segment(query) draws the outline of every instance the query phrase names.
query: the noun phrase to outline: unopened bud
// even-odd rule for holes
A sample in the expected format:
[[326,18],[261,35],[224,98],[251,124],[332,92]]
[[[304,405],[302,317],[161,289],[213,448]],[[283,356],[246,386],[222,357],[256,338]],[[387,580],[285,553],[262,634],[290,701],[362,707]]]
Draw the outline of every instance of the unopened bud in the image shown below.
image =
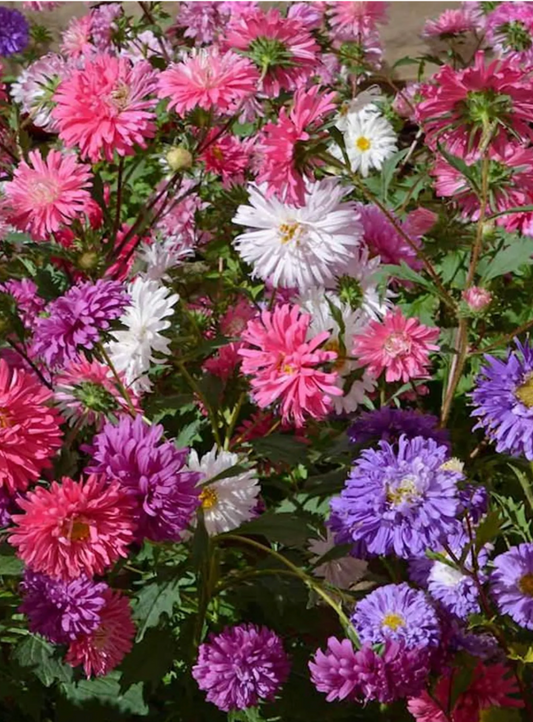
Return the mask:
[[463,292],[462,297],[468,306],[472,311],[479,312],[485,309],[492,301],[492,294],[486,289],[474,286]]
[[169,166],[172,171],[176,172],[185,169],[192,167],[193,158],[191,153],[185,148],[176,146],[171,148],[166,155],[166,159]]
[[92,269],[97,265],[98,261],[98,255],[94,252],[87,251],[80,255],[78,259],[78,265],[81,269],[86,270]]

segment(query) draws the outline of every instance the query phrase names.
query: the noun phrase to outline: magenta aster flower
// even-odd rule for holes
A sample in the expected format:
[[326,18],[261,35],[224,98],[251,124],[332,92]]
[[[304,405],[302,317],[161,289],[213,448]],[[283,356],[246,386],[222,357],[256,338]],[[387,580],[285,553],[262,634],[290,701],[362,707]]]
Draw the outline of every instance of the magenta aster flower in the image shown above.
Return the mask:
[[123,414],[116,425],[108,422],[100,433],[95,436],[90,451],[92,459],[88,470],[92,473],[105,474],[109,481],[117,480],[138,502],[137,518],[139,535],[155,541],[178,541],[191,520],[200,503],[199,496],[201,490],[196,485],[200,479],[200,474],[189,471],[186,466],[189,449],[177,449],[172,441],[162,441],[164,430],[161,425],[148,425],[139,415],[134,419]]
[[533,61],[533,8],[529,2],[503,2],[498,4],[488,16],[486,26],[486,38],[497,56],[507,58],[517,65],[522,65],[529,69]]
[[100,613],[105,603],[104,593],[107,588],[106,583],[97,583],[84,576],[69,582],[53,579],[45,575],[26,570],[21,587],[23,594],[23,602],[19,610],[29,618],[29,627],[32,632],[40,634],[53,643],[62,644],[73,640],[83,634],[88,634],[97,628],[100,622]]
[[49,316],[38,319],[35,329],[32,351],[34,355],[42,358],[52,368],[64,367],[67,361],[74,360],[78,354],[78,348],[91,349],[100,339],[102,331],[109,329],[111,321],[120,317],[128,301],[128,297],[122,283],[100,279],[94,283],[84,282],[69,289],[65,295],[50,303],[48,307]]
[[491,591],[501,613],[510,615],[517,624],[528,629],[533,629],[533,543],[523,543],[496,557],[493,562],[495,570],[491,576]]
[[17,304],[17,309],[22,321],[27,328],[32,329],[36,319],[43,310],[46,304],[45,300],[38,295],[38,290],[36,284],[30,279],[25,278],[20,280],[16,279],[9,280],[0,286],[0,292],[5,292],[11,295],[15,300]]
[[201,690],[207,691],[207,699],[223,711],[245,709],[256,706],[260,700],[272,701],[279,690],[288,677],[290,665],[280,638],[271,630],[250,624],[244,624],[237,626],[229,627],[219,634],[210,636],[208,641],[200,646],[198,660],[191,672]]
[[398,440],[403,433],[408,438],[419,436],[427,439],[432,438],[440,445],[451,446],[450,441],[449,431],[439,427],[439,419],[435,416],[421,413],[417,411],[387,407],[383,407],[373,411],[361,413],[347,430],[348,436],[353,443],[362,444],[384,440],[392,442]]
[[[401,265],[402,261],[412,268],[417,269],[422,268],[422,264],[417,255],[416,250],[411,247],[379,208],[373,205],[357,204],[357,208],[363,228],[363,238],[372,256],[379,256],[383,264]],[[412,241],[415,247],[421,247],[422,230],[428,230],[427,224],[419,227],[418,223],[408,222],[411,215],[403,223],[397,219],[400,226]]]

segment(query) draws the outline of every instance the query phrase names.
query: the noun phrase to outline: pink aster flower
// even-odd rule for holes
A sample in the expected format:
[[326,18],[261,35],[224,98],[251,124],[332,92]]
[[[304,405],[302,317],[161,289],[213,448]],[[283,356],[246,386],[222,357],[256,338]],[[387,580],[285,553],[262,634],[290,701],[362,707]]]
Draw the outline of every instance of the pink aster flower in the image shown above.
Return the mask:
[[[373,205],[357,204],[357,208],[363,228],[363,239],[373,257],[379,256],[382,263],[386,264],[401,265],[402,261],[412,268],[419,269],[423,266],[415,250],[408,244],[404,236],[399,232],[385,215],[378,207]],[[416,222],[410,227],[408,221],[409,217],[403,222],[396,219],[397,223],[412,241],[415,247],[420,247],[422,234]]]
[[478,52],[473,65],[462,70],[455,70],[446,64],[433,76],[432,81],[421,88],[422,101],[417,105],[416,116],[426,135],[426,141],[433,150],[439,143],[445,145],[452,154],[463,157],[479,149],[486,122],[497,124],[492,144],[498,147],[509,142],[515,143],[517,138],[522,138],[524,144],[533,138],[533,131],[530,126],[533,116],[533,101],[532,82],[528,75],[513,65],[508,59],[496,60],[486,65],[483,52]]
[[70,665],[74,667],[82,665],[87,677],[96,676],[105,676],[121,663],[126,654],[131,650],[135,633],[135,626],[132,620],[131,610],[128,599],[119,592],[108,589],[104,592],[105,604],[99,613],[100,619],[99,626],[89,634],[81,636],[70,644],[65,660]]
[[388,20],[388,2],[362,1],[343,1],[330,2],[329,19],[332,36],[337,40],[344,41],[357,40],[360,36],[376,30],[378,24],[385,24]]
[[507,58],[512,62],[518,65],[523,65],[529,70],[533,61],[533,8],[530,2],[502,2],[487,16],[486,27],[486,38],[497,56]]
[[57,410],[47,405],[53,395],[45,386],[41,384],[33,373],[22,369],[11,369],[4,359],[0,359],[0,488],[5,488],[10,494],[26,490],[29,484],[37,480],[42,470],[51,466],[51,460],[56,454],[61,445],[62,437],[60,426],[62,420]]
[[463,291],[462,296],[463,299],[470,309],[475,312],[479,312],[485,309],[492,301],[492,293],[487,289],[477,286],[473,286]]
[[92,20],[91,15],[86,15],[80,18],[73,18],[62,35],[61,52],[69,58],[77,59],[81,56],[88,56],[93,54],[97,51],[91,40],[91,32]]
[[112,37],[113,31],[117,29],[116,19],[122,14],[123,11],[121,2],[106,2],[99,5],[91,10],[91,32],[92,40],[99,52],[109,52],[112,44]]
[[127,548],[134,539],[136,500],[116,481],[109,482],[102,476],[90,475],[85,482],[77,482],[64,476],[61,484],[54,481],[49,489],[39,487],[27,494],[27,498],[18,502],[24,513],[12,516],[17,528],[10,537],[9,542],[18,549],[18,555],[33,570],[66,580],[77,578],[84,573],[91,577],[95,574],[103,574],[118,558],[128,556]]
[[319,0],[315,0],[312,2],[293,2],[289,4],[287,15],[288,18],[297,20],[310,30],[318,30],[322,25],[326,6],[326,2]]
[[37,240],[45,240],[49,234],[59,230],[62,225],[70,225],[73,220],[83,215],[91,199],[88,189],[91,185],[91,173],[88,167],[78,162],[75,155],[66,155],[52,148],[44,160],[39,150],[29,152],[29,164],[22,160],[15,170],[13,180],[4,184],[4,192],[11,210],[10,221],[19,229],[30,232]]
[[181,2],[179,4],[178,15],[175,26],[186,29],[183,34],[185,38],[193,38],[196,44],[209,44],[214,42],[218,37],[224,25],[223,18],[221,11],[221,3],[203,0],[193,0],[195,1]]
[[66,146],[79,148],[81,156],[95,162],[104,158],[112,162],[115,149],[120,156],[132,155],[135,143],[146,148],[146,138],[154,137],[156,125],[153,109],[157,99],[148,97],[156,90],[156,73],[148,61],[139,62],[132,66],[129,60],[103,54],[86,61],[83,68],[75,70],[60,84],[54,96],[57,105],[52,114],[58,123],[60,137]]
[[228,132],[220,136],[220,130],[214,127],[209,133],[205,143],[206,147],[200,157],[204,162],[207,170],[221,176],[223,187],[228,188],[235,184],[243,184],[245,171],[249,167],[255,141],[254,137],[241,140]]
[[20,280],[16,279],[9,280],[0,286],[0,292],[4,292],[9,294],[15,299],[19,316],[27,330],[33,330],[34,324],[38,316],[44,309],[46,302],[43,298],[39,296],[37,285],[30,279],[25,278]]
[[361,334],[355,337],[353,353],[376,379],[385,370],[385,378],[387,382],[401,381],[405,383],[414,378],[427,378],[430,351],[437,351],[440,347],[435,343],[441,330],[424,326],[415,318],[405,318],[400,308],[388,311],[383,321],[371,321]]
[[310,32],[300,20],[288,17],[283,17],[278,9],[271,8],[265,12],[259,7],[256,11],[233,19],[230,23],[224,38],[224,47],[234,49],[246,54],[252,59],[261,71],[260,92],[270,97],[277,97],[283,90],[292,91],[305,84],[314,73],[320,48]]
[[[186,178],[182,183],[176,198],[165,194],[161,197],[161,204],[165,209],[156,225],[156,230],[166,237],[176,239],[177,247],[185,249],[191,248],[202,239],[202,234],[197,230],[195,219],[197,212],[204,210],[210,204],[203,201],[197,193],[191,190],[195,184],[194,179]],[[162,190],[159,186],[157,190],[158,194]],[[156,205],[155,212],[161,207]]]
[[476,26],[470,14],[464,9],[447,9],[435,20],[427,20],[422,32],[422,36],[427,38],[447,36],[454,36],[474,31]]
[[242,344],[237,342],[233,342],[219,348],[216,354],[212,357],[208,359],[202,364],[202,368],[226,382],[230,378],[241,362],[241,358],[239,354],[239,349],[242,348]]
[[38,12],[45,10],[51,11],[62,3],[51,0],[44,0],[42,1],[32,0],[23,2],[23,9]]
[[170,98],[168,110],[174,109],[180,116],[196,107],[200,107],[206,110],[213,109],[223,114],[230,115],[236,111],[241,103],[256,92],[259,74],[250,61],[230,51],[221,54],[217,47],[195,51],[179,63],[173,64],[159,75],[158,98]]
[[309,176],[314,163],[318,164],[317,160],[309,161],[305,166],[297,161],[301,144],[312,139],[319,139],[323,136],[318,132],[321,121],[325,116],[336,108],[334,103],[335,93],[324,93],[318,85],[308,90],[300,89],[294,95],[292,108],[289,113],[284,107],[280,111],[277,123],[269,122],[264,127],[259,149],[260,155],[257,183],[268,183],[267,198],[275,194],[289,203],[300,204],[304,203],[306,189],[304,175]]
[[337,374],[322,371],[319,366],[338,358],[334,351],[325,351],[318,348],[329,338],[329,332],[322,332],[306,342],[311,316],[302,312],[298,306],[283,305],[275,308],[272,312],[263,311],[258,319],[249,321],[242,337],[245,345],[238,352],[243,357],[242,368],[243,373],[250,376],[254,399],[261,409],[279,402],[282,419],[294,422],[298,428],[304,425],[306,416],[319,419],[325,417],[332,408],[332,396],[340,396],[343,392],[336,386]]

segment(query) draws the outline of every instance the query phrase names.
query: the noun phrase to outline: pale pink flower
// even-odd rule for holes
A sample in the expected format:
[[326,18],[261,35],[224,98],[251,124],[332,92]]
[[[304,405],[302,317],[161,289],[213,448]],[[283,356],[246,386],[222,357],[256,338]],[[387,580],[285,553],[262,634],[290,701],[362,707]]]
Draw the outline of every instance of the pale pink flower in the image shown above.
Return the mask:
[[518,65],[523,65],[529,70],[533,61],[533,8],[530,2],[502,2],[487,16],[486,25],[486,38],[497,56],[506,58]]
[[[157,214],[159,208],[165,208],[156,225],[156,230],[166,237],[175,239],[177,243],[176,248],[181,250],[190,249],[203,239],[202,233],[197,230],[195,219],[197,212],[204,210],[209,204],[201,199],[198,193],[191,191],[196,182],[190,178],[186,178],[181,184],[179,191],[173,190],[161,197],[160,205],[156,205],[154,210]],[[163,184],[157,188],[157,194],[162,190]]]
[[81,636],[70,643],[65,661],[73,667],[82,665],[87,677],[96,676],[104,676],[118,666],[132,647],[135,630],[128,598],[119,592],[108,589],[104,592],[105,604],[99,613],[100,617],[99,626],[89,634]]
[[[255,11],[231,20],[223,41],[224,47],[236,49],[252,58],[261,71],[261,82],[256,89],[270,97],[276,97],[284,90],[293,91],[307,82],[313,75],[319,56],[320,48],[310,32],[300,20],[288,17],[283,17],[278,9],[270,8],[265,12],[259,8]],[[268,48],[273,45],[276,49],[270,57]]]
[[57,105],[52,114],[58,123],[60,137],[67,147],[78,147],[82,157],[95,162],[102,159],[113,161],[114,151],[123,156],[133,154],[135,143],[146,148],[146,139],[154,136],[156,127],[153,109],[157,101],[149,96],[156,90],[157,74],[148,61],[141,61],[132,66],[127,59],[102,54],[86,61],[84,67],[73,71],[60,85],[54,96]]
[[246,327],[248,322],[257,314],[256,310],[247,299],[240,297],[235,305],[230,306],[220,321],[220,330],[225,336],[232,337],[240,337]]
[[335,39],[343,41],[358,40],[359,36],[363,36],[370,31],[375,31],[378,24],[385,24],[388,19],[388,2],[364,1],[342,1],[330,2],[329,19],[332,35]]
[[168,109],[174,110],[181,116],[197,106],[207,110],[213,109],[222,114],[233,114],[241,103],[256,92],[259,75],[251,62],[231,51],[222,53],[215,47],[207,49],[201,49],[187,57],[179,63],[173,64],[159,75],[158,98],[169,98]]
[[4,184],[4,193],[11,211],[10,220],[17,228],[30,232],[37,240],[45,240],[49,234],[59,230],[62,226],[70,224],[84,214],[91,199],[89,191],[91,184],[91,173],[88,167],[78,162],[75,155],[68,155],[52,149],[44,160],[39,150],[31,151],[28,156],[30,162],[22,161],[15,170],[13,180]]
[[435,342],[440,334],[440,329],[423,326],[416,318],[405,318],[400,309],[389,310],[382,321],[371,321],[361,334],[355,337],[353,353],[376,379],[384,370],[386,382],[401,381],[405,383],[411,379],[428,377],[429,353],[438,350],[439,346]]
[[80,18],[73,18],[62,35],[61,52],[69,58],[78,58],[81,56],[88,56],[96,53],[96,48],[91,41],[91,32],[92,20],[91,15],[86,15]]
[[186,2],[180,2],[178,8],[178,16],[176,22],[176,26],[180,28],[185,28],[183,35],[187,38],[193,38],[195,43],[208,44],[213,43],[218,37],[223,26],[223,18],[221,12],[223,3],[201,0],[194,0]]
[[392,104],[392,108],[399,116],[413,121],[420,88],[420,83],[414,82],[408,82],[402,90],[397,92]]
[[446,36],[453,36],[475,31],[475,24],[471,15],[465,9],[447,9],[435,20],[430,19],[426,21],[422,32],[422,36],[428,38]]
[[462,296],[463,300],[466,302],[470,309],[476,312],[484,310],[492,301],[492,296],[491,292],[484,288],[476,286],[473,286],[463,291]]
[[221,135],[219,128],[212,128],[208,135],[205,144],[205,150],[199,156],[205,163],[206,170],[221,176],[223,186],[227,188],[233,185],[243,183],[245,176],[245,172],[249,166],[255,142],[254,138],[240,139],[228,132]]
[[115,21],[122,13],[122,3],[118,2],[106,2],[100,4],[91,10],[91,32],[92,40],[99,52],[110,52],[113,31],[117,29],[117,25]]
[[282,305],[275,308],[272,312],[263,311],[258,319],[249,321],[242,337],[245,345],[238,352],[243,357],[242,372],[250,376],[254,400],[261,409],[279,402],[282,420],[293,421],[297,427],[304,426],[306,416],[318,419],[324,418],[332,409],[332,396],[341,396],[343,392],[336,386],[337,372],[328,373],[320,369],[320,365],[336,360],[337,354],[332,351],[324,351],[319,348],[330,336],[329,332],[323,332],[306,342],[309,325],[312,319],[297,306]]
[[24,2],[23,3],[23,8],[26,10],[36,11],[37,12],[45,10],[50,11],[62,4],[53,0],[45,0],[41,1],[35,0],[29,0]]
[[311,177],[311,169],[320,162],[315,159],[302,164],[298,161],[300,145],[311,139],[322,137],[318,132],[321,122],[325,116],[336,108],[334,103],[335,93],[324,93],[318,85],[308,90],[300,89],[294,95],[292,108],[288,114],[285,108],[281,109],[277,123],[270,122],[265,125],[259,147],[260,156],[257,183],[267,183],[267,197],[277,195],[287,202],[299,205],[304,203],[306,189],[304,175]]
[[315,0],[312,2],[290,2],[288,10],[287,17],[299,21],[310,30],[318,30],[322,25],[326,6],[326,2],[319,0]]

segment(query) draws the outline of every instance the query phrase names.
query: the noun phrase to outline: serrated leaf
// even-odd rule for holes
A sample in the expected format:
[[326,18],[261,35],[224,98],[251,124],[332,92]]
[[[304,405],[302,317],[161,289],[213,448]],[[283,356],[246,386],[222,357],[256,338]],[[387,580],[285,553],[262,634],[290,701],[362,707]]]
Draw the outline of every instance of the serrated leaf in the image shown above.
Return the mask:
[[386,202],[388,198],[389,187],[394,175],[395,170],[399,164],[407,155],[410,151],[410,148],[406,148],[397,152],[385,161],[383,164],[380,176],[381,180],[381,198]]
[[161,581],[152,581],[142,588],[137,595],[133,613],[134,619],[138,621],[137,641],[142,640],[147,629],[157,626],[163,613],[171,617],[174,605],[180,602],[179,578]]
[[488,513],[487,515],[479,525],[476,530],[475,543],[475,549],[478,553],[482,547],[487,543],[493,541],[500,531],[501,525],[500,511],[496,510]]
[[172,667],[175,651],[174,641],[167,630],[152,628],[147,631],[142,641],[136,643],[121,665],[122,675],[120,682],[122,689],[127,689],[132,685],[138,682],[159,682]]
[[157,423],[166,416],[171,416],[182,413],[190,408],[194,398],[192,394],[188,393],[183,393],[151,398],[147,410],[152,422]]
[[21,666],[31,668],[42,683],[47,687],[57,681],[63,682],[67,682],[71,680],[73,671],[71,667],[64,664],[61,660],[54,657],[56,649],[43,638],[38,635],[30,634],[15,648],[14,657]]
[[294,436],[287,434],[278,434],[274,433],[265,437],[253,439],[250,443],[256,453],[259,457],[267,459],[274,462],[283,462],[291,464],[293,466],[306,460],[307,454],[307,449],[305,444],[295,439]]
[[461,655],[460,663],[456,669],[454,674],[450,693],[449,708],[452,710],[460,695],[468,689],[472,681],[475,669],[478,663],[476,659],[468,655]]
[[66,684],[61,684],[61,691],[72,704],[84,708],[91,702],[96,702],[100,705],[113,707],[124,713],[143,716],[148,714],[149,710],[143,699],[143,687],[142,683],[135,684],[122,693],[119,680],[120,674],[116,672],[112,672],[105,677],[87,680],[82,680],[76,683]]
[[306,521],[292,513],[282,513],[266,512],[255,519],[240,526],[238,532],[242,535],[248,534],[253,535],[264,536],[271,541],[279,542],[287,546],[303,546],[306,542],[310,535],[310,530]]
[[483,263],[480,263],[479,270],[485,283],[499,276],[509,273],[515,273],[521,266],[533,264],[533,260],[531,257],[533,253],[533,238],[529,237],[515,237],[501,250],[491,259],[485,259]]

